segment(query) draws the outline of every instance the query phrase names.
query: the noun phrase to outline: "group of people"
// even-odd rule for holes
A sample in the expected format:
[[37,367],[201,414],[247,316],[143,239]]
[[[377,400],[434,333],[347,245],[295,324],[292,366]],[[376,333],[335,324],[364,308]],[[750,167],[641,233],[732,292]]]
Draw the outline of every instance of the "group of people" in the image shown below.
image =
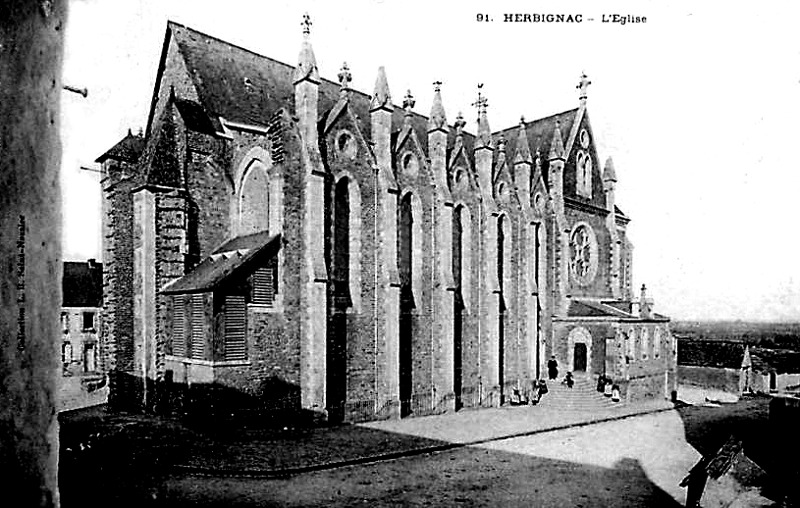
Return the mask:
[[[549,361],[547,365],[548,369],[548,376],[550,380],[556,380],[558,376],[558,363],[554,354]],[[566,384],[568,388],[572,388],[574,385],[574,380],[572,372],[567,372],[563,380],[562,379],[562,384]]]
[[597,387],[597,391],[604,394],[605,397],[610,397],[614,402],[618,402],[620,399],[620,393],[619,386],[613,382],[612,378],[604,374],[600,374],[598,378]]
[[[613,382],[612,378],[604,374],[600,374],[598,378],[597,391],[603,393],[605,397],[609,397],[615,402],[620,401],[620,390],[618,385]],[[547,364],[548,374],[549,380],[556,380],[558,376],[558,362],[553,354]],[[567,372],[562,382],[569,388],[573,388],[575,381],[572,372]],[[540,394],[548,392],[544,380],[539,380],[539,386]],[[544,392],[541,392],[541,385],[544,385]],[[533,382],[535,387],[537,382]]]

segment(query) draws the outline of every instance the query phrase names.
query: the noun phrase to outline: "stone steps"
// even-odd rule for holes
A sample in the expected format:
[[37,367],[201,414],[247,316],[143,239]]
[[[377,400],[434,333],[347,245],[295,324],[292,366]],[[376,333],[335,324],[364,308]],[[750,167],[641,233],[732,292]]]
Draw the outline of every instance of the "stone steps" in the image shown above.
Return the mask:
[[548,382],[548,393],[541,397],[539,406],[562,410],[588,412],[611,409],[624,406],[625,402],[613,402],[610,397],[606,397],[601,393],[596,391],[596,381],[589,378],[577,377],[572,389],[561,383],[564,378]]

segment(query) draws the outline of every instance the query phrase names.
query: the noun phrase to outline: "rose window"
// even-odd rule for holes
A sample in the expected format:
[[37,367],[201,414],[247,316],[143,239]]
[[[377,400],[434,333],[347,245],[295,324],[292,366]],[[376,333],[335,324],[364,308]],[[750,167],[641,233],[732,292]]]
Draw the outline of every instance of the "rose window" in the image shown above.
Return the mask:
[[593,278],[595,274],[597,265],[597,248],[594,233],[588,225],[584,223],[579,225],[574,228],[570,238],[570,272],[579,284],[588,284]]

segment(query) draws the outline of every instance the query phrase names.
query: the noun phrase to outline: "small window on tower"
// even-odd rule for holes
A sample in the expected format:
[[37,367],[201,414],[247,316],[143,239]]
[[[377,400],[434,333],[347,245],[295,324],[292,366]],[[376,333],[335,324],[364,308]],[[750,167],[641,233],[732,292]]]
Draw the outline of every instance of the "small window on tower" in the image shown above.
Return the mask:
[[418,174],[419,164],[417,158],[414,154],[410,153],[406,153],[403,158],[402,166],[404,171],[409,177],[413,177]]
[[62,312],[61,315],[61,323],[62,331],[66,333],[67,332],[69,331],[69,314],[66,312]]
[[95,328],[94,322],[95,312],[83,312],[83,330],[89,330]]
[[357,148],[355,140],[351,134],[347,131],[343,131],[337,136],[336,143],[336,148],[339,154],[351,159],[355,158],[357,154]]

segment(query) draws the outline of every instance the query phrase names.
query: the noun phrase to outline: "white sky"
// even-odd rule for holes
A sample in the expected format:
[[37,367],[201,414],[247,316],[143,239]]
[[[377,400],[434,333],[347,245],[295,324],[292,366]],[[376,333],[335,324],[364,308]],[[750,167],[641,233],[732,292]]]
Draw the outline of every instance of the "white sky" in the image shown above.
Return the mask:
[[[72,0],[66,39],[64,83],[89,89],[88,99],[65,91],[62,102],[64,221],[64,259],[100,258],[100,190],[98,174],[81,170],[131,130],[144,128],[168,18],[286,63],[295,64],[301,39],[300,17],[307,11],[313,17],[312,41],[322,77],[335,80],[343,60],[350,64],[354,88],[371,93],[378,66],[384,65],[396,104],[410,87],[417,100],[416,111],[429,113],[433,80],[443,80],[442,94],[450,123],[461,109],[474,133],[476,84],[482,81],[489,104],[489,121],[494,131],[517,124],[521,114],[529,120],[578,106],[576,86],[581,70],[590,76],[588,107],[601,161],[613,155],[618,178],[617,203],[632,219],[628,232],[634,244],[634,281],[637,287],[646,282],[658,310],[675,318],[800,320],[800,234],[796,218],[800,187],[796,117],[800,111],[800,39],[797,26],[800,4],[791,0],[751,3],[672,1],[559,2],[514,0],[443,2],[408,0],[315,1],[211,0]],[[503,23],[503,13],[579,13],[596,21],[577,24]],[[647,16],[647,24],[601,24],[601,15],[614,13]],[[494,22],[477,23],[476,14],[487,13]]]

